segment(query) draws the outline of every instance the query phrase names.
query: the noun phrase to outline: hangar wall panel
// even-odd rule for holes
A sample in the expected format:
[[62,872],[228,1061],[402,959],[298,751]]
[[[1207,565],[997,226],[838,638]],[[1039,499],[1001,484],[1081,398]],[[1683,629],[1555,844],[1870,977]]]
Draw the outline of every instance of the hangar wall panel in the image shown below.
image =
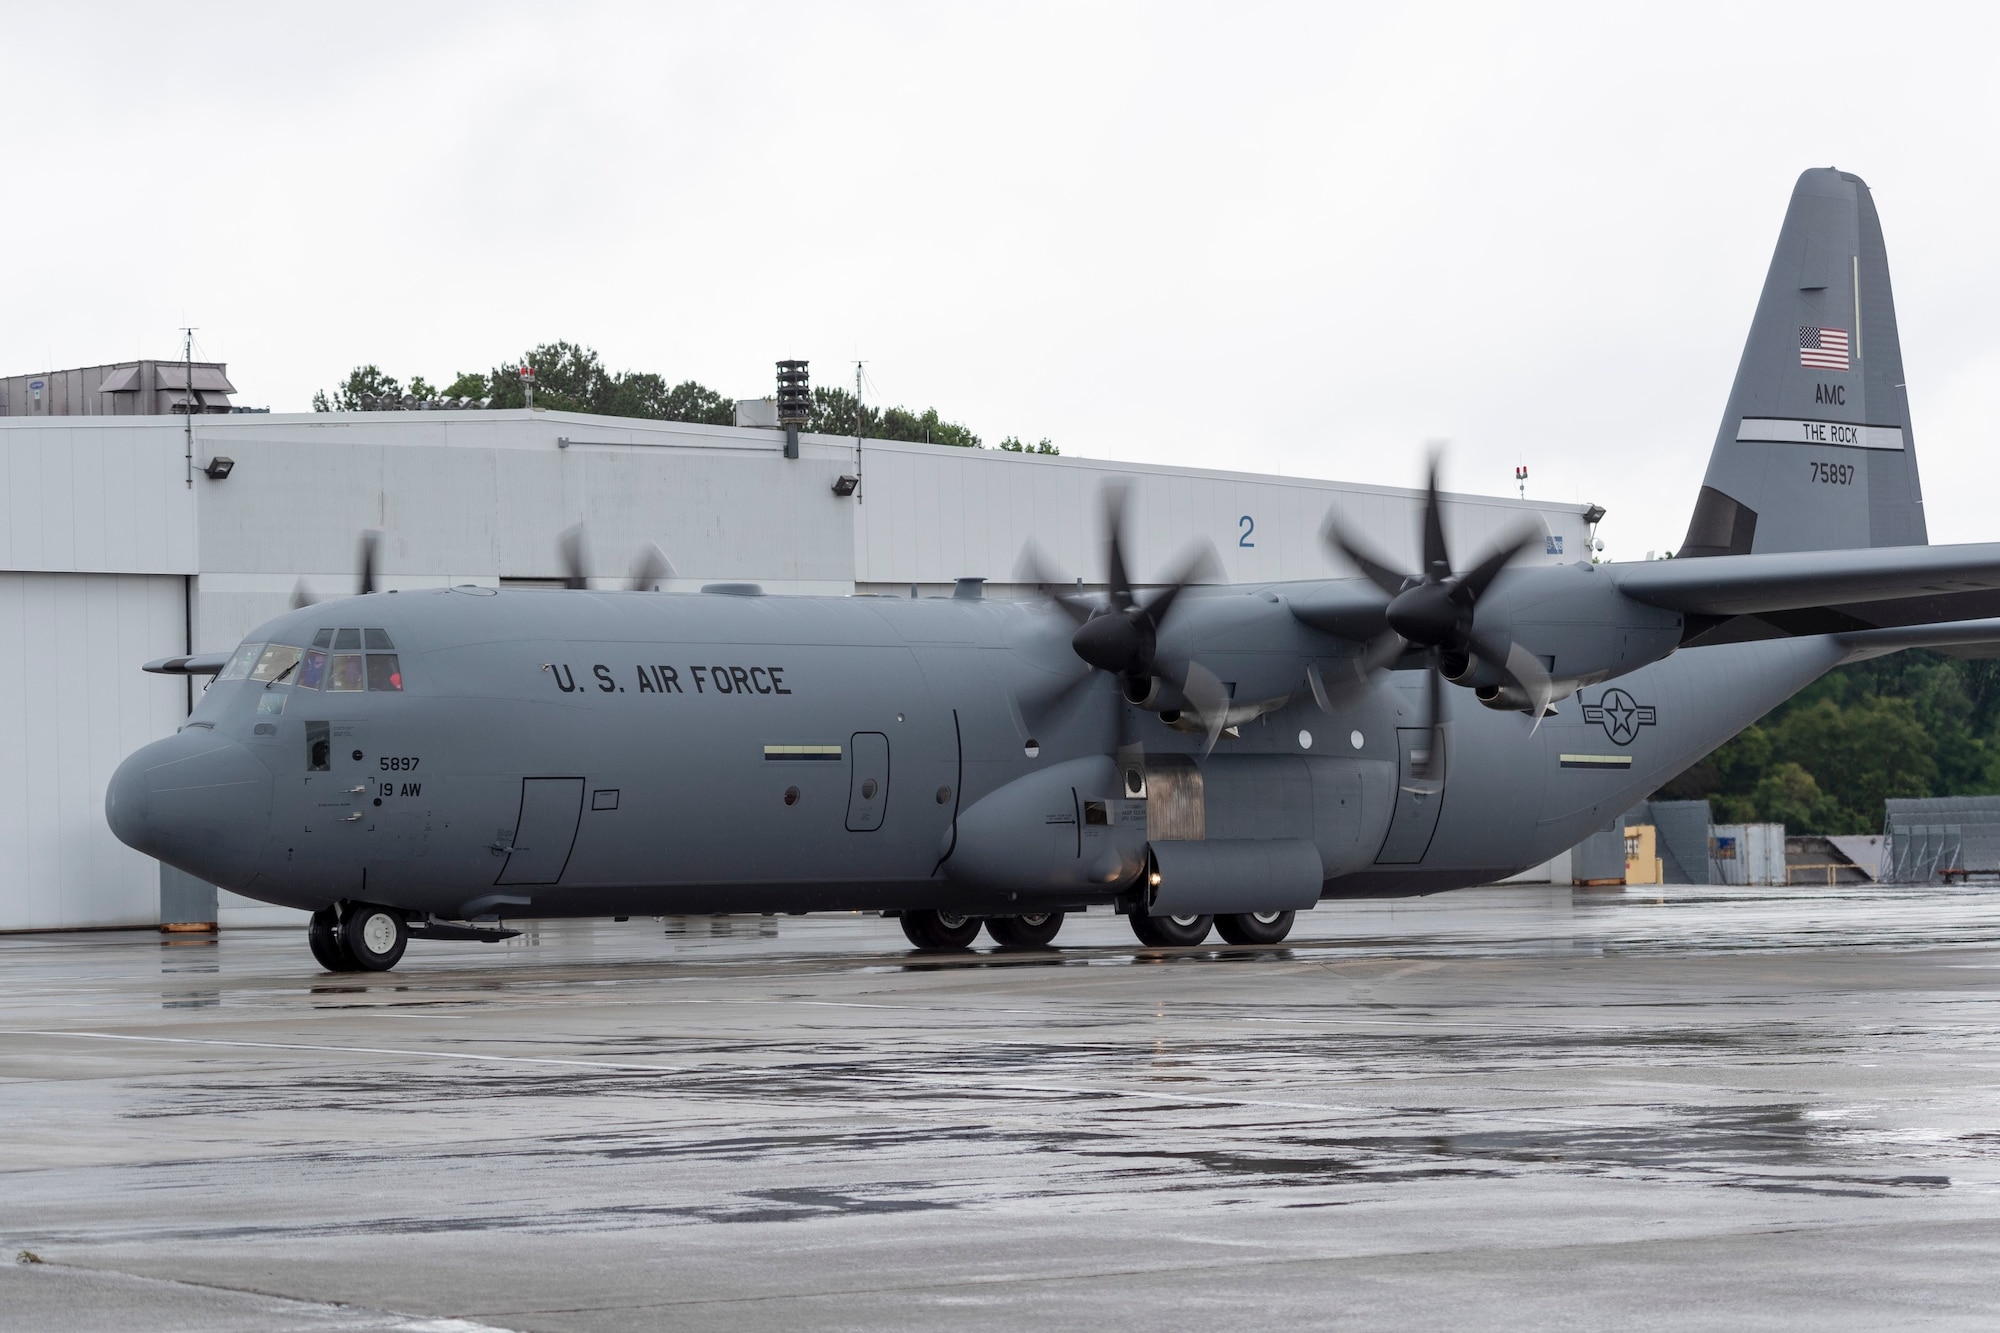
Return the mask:
[[75,418],[47,424],[0,424],[0,570],[190,574],[196,572],[197,491],[186,484],[183,433],[168,423],[110,425],[104,418]]
[[[1113,485],[1127,488],[1126,534],[1134,581],[1161,582],[1196,541],[1212,544],[1229,582],[1242,583],[1349,576],[1354,573],[1328,551],[1321,535],[1329,513],[1407,569],[1417,569],[1419,497],[1410,492],[1306,479],[1271,477],[870,441],[864,446],[862,499],[856,513],[856,584],[891,591],[915,583],[932,587],[959,577],[982,577],[1001,585],[1014,583],[1022,548],[1032,540],[1054,570],[1092,584],[1104,580],[1103,496]],[[1464,566],[1523,524],[1542,526],[1562,539],[1560,555],[1539,553],[1526,559],[1554,563],[1579,559],[1586,536],[1580,506],[1547,506],[1504,498],[1446,495],[1446,533],[1456,562]]]
[[157,862],[117,843],[104,823],[103,800],[109,777],[126,755],[153,739],[172,733],[185,717],[188,686],[183,679],[142,674],[138,663],[184,650],[186,580],[177,576],[0,572],[0,930],[157,924],[160,874]]

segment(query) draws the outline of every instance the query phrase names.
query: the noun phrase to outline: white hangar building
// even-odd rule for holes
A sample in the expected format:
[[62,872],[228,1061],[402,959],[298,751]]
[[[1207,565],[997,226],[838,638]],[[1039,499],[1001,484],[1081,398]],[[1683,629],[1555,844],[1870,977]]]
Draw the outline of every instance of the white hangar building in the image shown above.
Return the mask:
[[[162,921],[163,868],[114,840],[102,815],[106,780],[127,753],[179,726],[200,684],[140,672],[146,659],[231,649],[253,626],[288,607],[300,581],[320,597],[354,592],[359,534],[379,529],[378,589],[560,580],[559,535],[584,523],[590,574],[620,586],[647,544],[657,544],[675,567],[663,590],[697,592],[706,582],[757,581],[770,593],[948,595],[960,579],[987,579],[986,596],[1008,595],[1024,542],[1036,541],[1051,566],[1094,586],[1104,579],[1100,496],[1107,481],[1126,483],[1134,579],[1160,578],[1190,541],[1213,542],[1231,582],[1343,575],[1319,534],[1329,512],[1414,569],[1420,492],[1317,480],[809,435],[788,460],[781,432],[519,410],[304,414],[0,416],[0,931],[150,925]],[[1549,562],[1586,557],[1592,507],[1453,495],[1446,509],[1453,549],[1474,552],[1530,516],[1547,524]],[[295,914],[222,894],[223,925],[289,922]]]

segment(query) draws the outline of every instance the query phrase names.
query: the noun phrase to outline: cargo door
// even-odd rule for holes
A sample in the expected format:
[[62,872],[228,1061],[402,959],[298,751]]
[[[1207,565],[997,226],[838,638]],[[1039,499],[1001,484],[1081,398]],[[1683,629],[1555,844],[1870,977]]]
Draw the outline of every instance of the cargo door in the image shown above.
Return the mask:
[[1397,732],[1399,751],[1398,785],[1388,832],[1376,860],[1377,864],[1415,864],[1422,861],[1432,840],[1439,817],[1445,783],[1445,751],[1441,743],[1432,754],[1434,731],[1429,728],[1399,728]]
[[889,784],[889,747],[887,735],[877,732],[861,732],[852,734],[849,748],[851,757],[850,796],[846,822],[847,831],[862,832],[879,830],[884,820]]
[[520,809],[507,860],[495,882],[501,885],[554,884],[559,880],[569,858],[579,825],[585,779],[578,777],[531,777],[523,780]]

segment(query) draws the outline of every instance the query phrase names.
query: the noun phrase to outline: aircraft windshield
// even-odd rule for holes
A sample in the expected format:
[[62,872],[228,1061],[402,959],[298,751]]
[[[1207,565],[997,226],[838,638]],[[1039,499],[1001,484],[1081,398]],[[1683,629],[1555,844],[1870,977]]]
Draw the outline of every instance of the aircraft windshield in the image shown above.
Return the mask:
[[246,678],[259,659],[266,646],[260,643],[244,643],[238,648],[223,672],[219,673],[218,679],[224,681]]
[[299,664],[302,654],[300,648],[277,644],[265,646],[248,678],[254,682],[269,682],[288,676]]

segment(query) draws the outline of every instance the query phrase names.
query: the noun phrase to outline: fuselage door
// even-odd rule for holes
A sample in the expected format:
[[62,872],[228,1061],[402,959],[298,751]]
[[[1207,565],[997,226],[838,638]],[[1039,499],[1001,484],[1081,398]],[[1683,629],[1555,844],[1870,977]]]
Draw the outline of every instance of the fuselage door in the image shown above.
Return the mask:
[[852,735],[850,743],[851,768],[850,781],[850,798],[845,828],[857,832],[880,830],[885,816],[890,774],[888,737],[880,732],[859,732]]
[[1388,832],[1376,860],[1378,864],[1415,864],[1422,861],[1432,840],[1440,814],[1446,777],[1444,748],[1440,742],[1434,753],[1432,728],[1398,728],[1399,750],[1398,788]]
[[502,885],[531,884],[554,884],[559,880],[569,858],[578,831],[585,781],[582,777],[532,777],[524,778],[519,814],[508,857],[495,883]]

